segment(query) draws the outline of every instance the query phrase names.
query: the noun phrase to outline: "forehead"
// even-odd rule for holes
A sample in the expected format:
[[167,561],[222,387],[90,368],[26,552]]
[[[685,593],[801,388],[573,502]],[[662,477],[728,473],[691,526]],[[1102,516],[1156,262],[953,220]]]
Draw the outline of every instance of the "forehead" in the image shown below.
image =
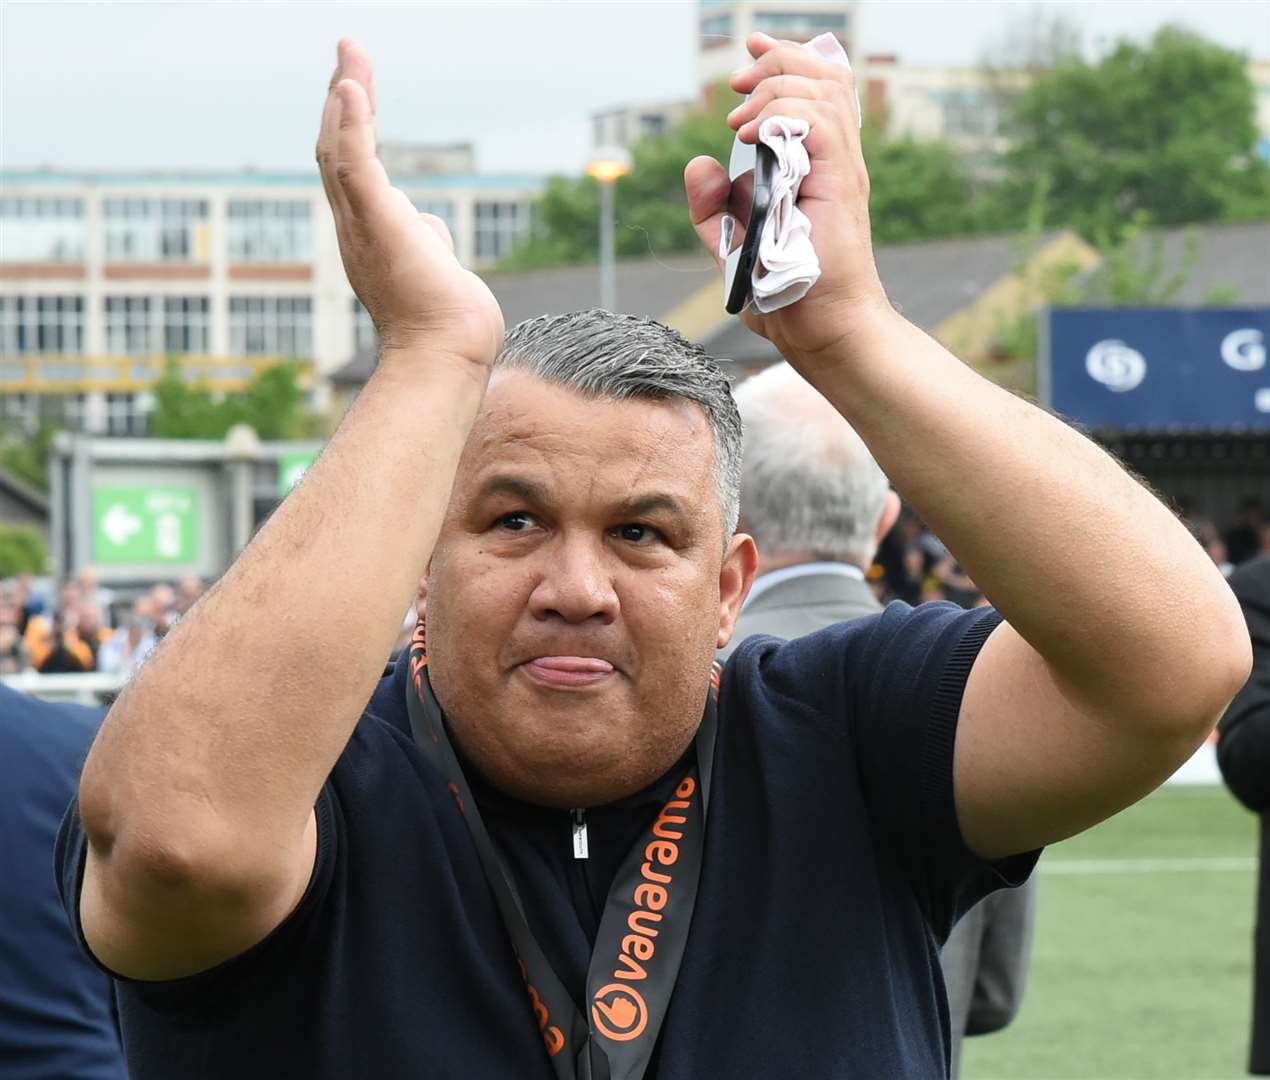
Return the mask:
[[530,471],[541,480],[576,488],[582,481],[630,487],[671,486],[686,497],[702,498],[713,492],[715,451],[711,428],[701,408],[686,400],[615,399],[592,397],[514,369],[495,373],[465,448],[456,483],[456,492],[477,488],[489,474],[510,469]]

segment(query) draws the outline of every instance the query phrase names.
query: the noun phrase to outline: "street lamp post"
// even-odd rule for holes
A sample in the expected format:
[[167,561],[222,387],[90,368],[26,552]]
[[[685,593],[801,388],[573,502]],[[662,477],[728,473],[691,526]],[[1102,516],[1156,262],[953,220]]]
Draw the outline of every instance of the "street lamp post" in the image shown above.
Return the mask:
[[631,161],[629,153],[622,147],[607,147],[598,151],[587,167],[586,173],[599,182],[601,194],[600,207],[600,307],[611,311],[616,309],[616,282],[614,228],[614,188],[617,180],[631,171]]

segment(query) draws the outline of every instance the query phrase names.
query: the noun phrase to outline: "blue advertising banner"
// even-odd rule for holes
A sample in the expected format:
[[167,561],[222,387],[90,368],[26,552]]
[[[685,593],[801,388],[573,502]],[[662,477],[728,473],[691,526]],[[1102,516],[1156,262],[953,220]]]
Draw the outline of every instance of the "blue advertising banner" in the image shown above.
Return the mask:
[[1270,370],[1267,366],[1267,343],[1270,338],[1270,308],[1138,309],[1059,308],[1048,313],[1048,348],[1042,347],[1040,378],[1042,400],[1064,415],[1094,429],[1137,430],[1270,430]]

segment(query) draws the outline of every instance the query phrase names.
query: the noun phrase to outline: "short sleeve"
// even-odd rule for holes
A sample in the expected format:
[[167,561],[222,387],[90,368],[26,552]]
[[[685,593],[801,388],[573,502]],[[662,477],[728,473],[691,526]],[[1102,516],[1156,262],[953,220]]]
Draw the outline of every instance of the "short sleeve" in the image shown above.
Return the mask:
[[64,816],[54,845],[54,866],[59,893],[75,937],[84,953],[100,968],[154,1008],[184,1006],[210,992],[222,993],[228,985],[276,959],[284,964],[287,949],[298,946],[309,935],[331,885],[340,848],[339,812],[329,780],[316,800],[317,844],[314,867],[307,889],[294,910],[269,935],[239,955],[205,971],[177,979],[165,981],[143,981],[120,976],[105,966],[93,953],[83,932],[80,907],[87,852],[87,841],[77,799],[73,800]]
[[957,724],[966,681],[983,644],[1002,620],[993,608],[964,609],[949,603],[929,603],[914,607],[895,601],[878,615],[839,624],[772,649],[761,661],[765,680],[774,680],[837,724],[847,724],[853,760],[873,832],[885,857],[895,861],[910,882],[937,938],[942,941],[963,913],[994,889],[1021,884],[1030,875],[1040,852],[987,863],[965,845],[957,818],[953,779],[953,760]]

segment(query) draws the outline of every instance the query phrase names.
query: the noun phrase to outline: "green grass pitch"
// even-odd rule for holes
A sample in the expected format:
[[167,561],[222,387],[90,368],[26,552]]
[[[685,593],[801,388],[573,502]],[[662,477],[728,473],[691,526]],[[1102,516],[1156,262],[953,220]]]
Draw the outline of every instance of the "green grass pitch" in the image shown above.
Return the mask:
[[1221,787],[1169,787],[1085,834],[1051,848],[1041,861],[1037,928],[1030,982],[1019,1018],[1002,1033],[966,1040],[961,1080],[1240,1080],[1245,1077],[1251,1003],[1251,942],[1255,887],[1256,821]]

